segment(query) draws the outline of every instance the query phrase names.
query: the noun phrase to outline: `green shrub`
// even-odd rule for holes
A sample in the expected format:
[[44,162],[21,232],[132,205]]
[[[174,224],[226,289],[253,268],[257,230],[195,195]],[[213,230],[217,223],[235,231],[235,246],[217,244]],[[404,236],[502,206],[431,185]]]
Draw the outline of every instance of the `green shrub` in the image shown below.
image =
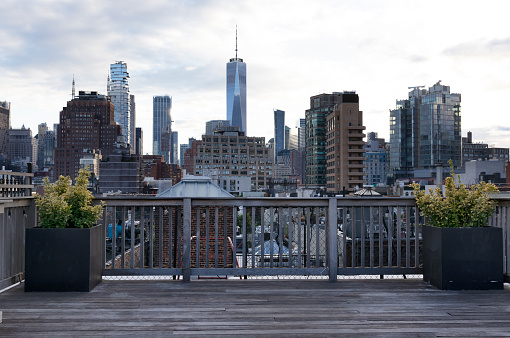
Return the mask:
[[430,189],[428,195],[424,190],[420,190],[420,186],[417,182],[410,184],[416,196],[416,202],[420,210],[427,219],[427,224],[438,227],[480,227],[487,226],[487,220],[493,213],[495,209],[495,201],[490,198],[489,194],[498,192],[497,187],[490,183],[482,182],[473,185],[469,188],[460,182],[460,176],[458,176],[458,187],[456,187],[455,178],[452,161],[450,159],[451,175],[445,179],[445,196],[442,195],[440,188]]
[[100,218],[103,209],[104,203],[93,206],[92,202],[94,198],[91,192],[87,190],[88,180],[91,174],[88,170],[81,169],[77,177],[74,185],[69,177],[60,176],[58,180],[52,184],[46,177],[44,180],[44,196],[36,195],[36,204],[38,208],[39,220],[39,226],[46,228],[88,228],[94,226]]

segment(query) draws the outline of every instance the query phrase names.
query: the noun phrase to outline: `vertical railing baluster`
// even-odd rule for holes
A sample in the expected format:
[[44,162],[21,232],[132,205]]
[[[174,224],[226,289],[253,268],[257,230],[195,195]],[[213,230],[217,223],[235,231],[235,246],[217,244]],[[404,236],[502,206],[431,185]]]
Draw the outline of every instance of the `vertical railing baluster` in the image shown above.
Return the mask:
[[251,221],[252,239],[251,244],[252,254],[251,267],[254,268],[255,266],[255,242],[256,214],[256,208],[252,206]]
[[411,206],[412,210],[414,210],[414,231],[415,251],[415,258],[414,267],[419,267],[419,252],[420,246],[419,235],[420,233],[419,228],[420,230],[419,223],[419,214],[416,206]]
[[347,220],[347,212],[348,208],[344,207],[342,207],[342,256],[342,267],[346,268],[348,266],[347,261],[347,231],[348,227]]
[[210,207],[206,207],[205,211],[206,213],[206,228],[205,237],[206,235],[205,242],[206,240],[205,246],[206,250],[205,255],[205,267],[208,268],[210,267],[210,256],[209,258],[210,244]]
[[329,280],[333,282],[337,280],[338,256],[338,242],[337,244],[338,238],[337,232],[338,225],[337,221],[338,217],[337,200],[336,198],[329,198],[327,223],[326,221],[325,223],[327,227],[328,251]]
[[370,250],[369,248],[370,253],[369,257],[370,261],[369,263],[370,268],[374,268],[374,261],[375,257],[374,250],[374,223],[373,206],[369,206],[369,232]]
[[248,239],[247,228],[247,219],[248,215],[247,208],[246,206],[243,206],[243,212],[242,219],[243,217],[242,234],[242,267],[245,268],[247,267],[247,250],[248,252],[247,243]]
[[149,231],[149,268],[153,268],[154,266],[153,262],[154,248],[154,239],[153,241],[154,235],[154,231],[153,233],[154,225],[154,208],[151,208],[150,212]]
[[283,252],[283,209],[282,207],[278,207],[278,255],[279,267],[282,267],[283,261],[283,256],[282,258]]
[[289,258],[288,267],[293,268],[294,266],[293,261],[294,263],[293,246],[294,224],[294,209],[291,207],[287,207],[287,227],[289,234],[288,242]]
[[380,205],[378,208],[378,215],[379,233],[378,237],[379,249],[379,267],[383,267],[384,265],[384,256],[383,258],[384,252],[383,242],[384,236],[384,217],[383,210],[385,210],[385,208],[383,209]]
[[361,219],[360,220],[360,231],[361,229],[360,240],[361,247],[360,254],[361,252],[360,263],[361,267],[366,267],[365,262],[365,254],[366,250],[365,246],[366,238],[366,234],[365,213],[365,207],[361,206],[362,207],[359,207],[361,212],[360,215]]
[[397,267],[401,267],[401,250],[402,242],[401,233],[402,229],[401,225],[402,221],[401,216],[402,211],[401,206],[398,206],[397,209]]
[[168,266],[172,268],[178,268],[171,262],[173,262],[176,256],[176,249],[174,242],[174,225],[174,219],[177,215],[176,214],[177,211],[176,207],[174,207],[170,206],[168,212],[168,262]]
[[233,245],[232,250],[233,251],[232,256],[232,267],[234,270],[237,266],[237,242],[236,238],[237,234],[237,219],[238,211],[236,206],[233,206],[232,209],[233,216],[232,233],[232,241]]
[[306,234],[305,238],[306,238],[305,250],[306,268],[310,267],[310,261],[311,251],[310,253],[311,245],[311,227],[312,229],[311,223],[311,219],[312,207],[307,207],[306,210]]
[[195,250],[196,260],[196,268],[200,268],[200,252],[201,254],[200,245],[201,238],[200,233],[200,218],[201,220],[200,206],[196,205],[196,229],[195,240],[196,246]]
[[406,268],[409,268],[411,264],[410,263],[410,238],[411,234],[410,227],[411,220],[410,215],[410,210],[409,206],[406,206],[405,210],[406,214]]
[[[104,207],[103,212],[103,231],[104,237],[103,235],[104,240],[102,242],[102,269],[106,269],[106,258],[107,260],[106,253],[106,240],[108,237],[108,227],[107,212],[107,208],[109,207]],[[113,241],[113,237],[112,235],[112,239]],[[1,261],[0,264],[2,263]]]
[[228,263],[228,252],[229,248],[228,235],[228,213],[229,209],[226,205],[223,208],[223,266],[221,267],[227,267]]
[[219,263],[218,259],[219,253],[219,228],[219,208],[217,207],[215,207],[215,241],[214,239],[215,247],[215,268],[218,268]]
[[135,207],[131,206],[130,210],[131,214],[130,229],[131,227],[130,236],[130,258],[131,256],[130,263],[130,268],[133,269],[134,267],[134,262],[135,258],[134,251],[135,229]]
[[111,230],[112,250],[112,268],[116,270],[116,254],[117,246],[116,248],[117,233],[116,229],[118,228],[116,227],[117,221],[117,207],[115,206],[113,207],[112,208],[112,217]]
[[315,211],[315,224],[316,222],[315,231],[315,267],[320,267],[320,236],[319,238],[320,232],[319,230],[320,226],[320,208],[316,206]]
[[270,209],[270,257],[269,255],[270,268],[272,268],[274,267],[273,262],[274,242],[274,227],[273,229],[274,223],[274,209],[272,206]]
[[126,207],[124,206],[120,208],[122,209],[122,214],[121,221],[122,222],[121,229],[121,268],[125,268],[125,219]]
[[260,267],[265,267],[265,209],[263,206],[261,209],[261,231],[260,236],[261,236],[260,240],[261,246],[260,263]]
[[302,217],[302,211],[303,211],[302,207],[298,207],[297,210],[298,214],[297,215],[297,240],[298,260],[298,267],[301,268],[303,264],[302,263],[302,254],[303,246],[302,239],[303,225],[301,221]]
[[394,230],[393,232],[394,227],[393,220],[393,215],[394,207],[389,207],[388,210],[388,245],[387,243],[388,249],[388,267],[392,267],[393,265],[393,261],[392,257],[393,253],[393,236]]
[[191,245],[190,247],[191,239],[191,199],[185,197],[183,200],[183,253],[183,269],[182,273],[183,277],[183,282],[190,282],[191,272],[190,268],[191,262]]
[[356,207],[352,206],[351,209],[351,223],[352,221],[351,227],[352,225],[351,240],[352,243],[351,248],[351,267],[353,268],[357,267],[357,260],[356,229]]
[[141,205],[140,210],[141,208],[140,228],[140,263],[139,267],[144,269],[145,265],[144,263],[145,261],[145,251],[145,242],[144,244],[145,238],[145,207]]
[[158,223],[158,234],[159,238],[158,245],[158,268],[160,269],[162,268],[163,258],[163,228],[164,224],[163,221],[164,207],[159,206],[161,207],[158,207],[158,214],[159,218]]

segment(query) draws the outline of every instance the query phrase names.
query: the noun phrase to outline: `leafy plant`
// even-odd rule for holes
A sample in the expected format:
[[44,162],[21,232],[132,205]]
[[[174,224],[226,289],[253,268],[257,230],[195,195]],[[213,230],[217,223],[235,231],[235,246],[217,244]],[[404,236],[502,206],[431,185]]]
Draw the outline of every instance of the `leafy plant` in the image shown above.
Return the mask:
[[101,215],[104,204],[102,201],[99,205],[92,205],[93,196],[91,192],[87,190],[88,181],[91,174],[87,169],[81,169],[77,177],[74,185],[69,177],[60,176],[58,180],[52,184],[46,177],[44,180],[44,196],[36,195],[36,204],[38,208],[39,218],[39,226],[46,228],[88,228],[94,226],[99,219]]
[[452,161],[450,160],[451,175],[445,179],[445,196],[442,195],[440,188],[430,189],[428,194],[423,190],[420,189],[420,185],[416,182],[411,184],[416,196],[416,202],[419,208],[426,218],[429,225],[440,227],[482,227],[487,225],[488,217],[492,215],[495,209],[495,201],[490,198],[489,194],[498,192],[497,188],[494,184],[482,182],[473,185],[469,188],[460,182],[460,177],[458,174],[458,187],[456,187],[455,180],[455,175]]

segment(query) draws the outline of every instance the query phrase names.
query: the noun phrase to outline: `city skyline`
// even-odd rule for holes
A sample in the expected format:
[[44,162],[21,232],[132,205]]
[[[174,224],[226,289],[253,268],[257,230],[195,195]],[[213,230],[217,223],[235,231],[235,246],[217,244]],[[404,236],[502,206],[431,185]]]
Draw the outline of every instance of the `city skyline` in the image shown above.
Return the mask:
[[104,87],[105,69],[117,59],[129,63],[130,91],[136,95],[137,126],[144,129],[144,148],[146,153],[152,149],[152,96],[166,94],[174,97],[173,118],[181,139],[201,138],[205,121],[225,118],[225,61],[234,54],[233,39],[237,23],[242,58],[251,65],[248,82],[247,120],[249,136],[264,136],[267,142],[274,132],[272,118],[274,108],[285,110],[289,127],[305,116],[310,96],[353,89],[359,96],[367,132],[373,131],[389,141],[389,110],[394,109],[396,100],[406,99],[410,86],[429,85],[441,80],[462,96],[462,137],[471,130],[478,140],[501,147],[510,147],[510,115],[505,113],[505,98],[510,88],[510,81],[506,75],[510,67],[510,35],[507,31],[505,14],[510,6],[500,1],[490,1],[483,7],[459,1],[430,1],[424,4],[395,1],[356,1],[312,3],[295,6],[285,1],[229,4],[227,12],[224,1],[199,2],[189,5],[178,2],[139,4],[133,3],[116,10],[119,3],[14,2],[7,1],[0,3],[0,10],[7,14],[0,28],[4,43],[0,55],[0,101],[11,101],[11,127],[20,129],[23,124],[35,133],[39,124],[45,122],[50,126],[58,121],[59,113],[71,98],[71,81],[75,73],[76,90],[105,92]]

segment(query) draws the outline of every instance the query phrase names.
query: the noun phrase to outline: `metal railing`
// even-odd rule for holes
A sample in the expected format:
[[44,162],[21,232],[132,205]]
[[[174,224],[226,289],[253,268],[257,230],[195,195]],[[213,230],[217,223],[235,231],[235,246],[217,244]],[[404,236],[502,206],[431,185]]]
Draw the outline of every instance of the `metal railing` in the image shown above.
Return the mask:
[[104,218],[105,230],[104,275],[164,275],[183,276],[184,280],[189,280],[190,276],[241,276],[286,275],[327,276],[334,280],[337,275],[421,274],[421,229],[416,219],[416,206],[413,198],[260,198],[174,199],[107,197]]
[[[104,263],[103,276],[143,276],[154,275],[182,277],[187,281],[192,276],[264,276],[287,275],[321,276],[335,280],[338,275],[386,275],[422,273],[421,260],[421,219],[417,216],[414,198],[322,198],[304,199],[298,198],[166,199],[135,197],[102,197],[106,204],[103,217],[105,237],[103,251]],[[24,276],[24,247],[25,229],[37,225],[35,202],[32,197],[0,199],[0,289],[22,280]],[[498,199],[496,211],[489,221],[490,226],[503,228],[504,271],[507,282],[510,274],[510,199]]]
[[500,198],[497,202],[496,210],[492,217],[489,220],[489,226],[497,227],[502,228],[503,236],[503,257],[504,267],[503,267],[505,282],[510,282],[510,198]]
[[36,223],[34,198],[30,197],[22,197],[18,198],[14,197],[12,198],[0,198],[0,290],[24,279],[25,235],[25,229],[29,227],[34,227]]

